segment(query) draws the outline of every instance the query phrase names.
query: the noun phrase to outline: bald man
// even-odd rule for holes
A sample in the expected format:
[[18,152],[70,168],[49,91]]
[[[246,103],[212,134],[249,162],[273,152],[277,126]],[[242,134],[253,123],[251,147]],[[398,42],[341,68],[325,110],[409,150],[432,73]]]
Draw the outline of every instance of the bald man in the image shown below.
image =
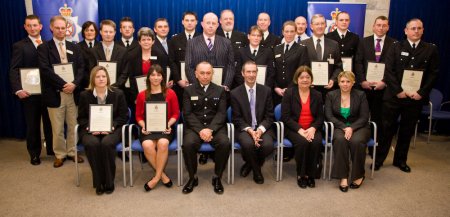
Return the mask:
[[277,45],[281,43],[281,41],[280,37],[277,36],[272,33],[269,32],[269,28],[271,23],[270,16],[268,13],[263,12],[258,15],[257,24],[257,25],[263,32],[263,39],[261,43],[264,47],[267,47],[272,49]]

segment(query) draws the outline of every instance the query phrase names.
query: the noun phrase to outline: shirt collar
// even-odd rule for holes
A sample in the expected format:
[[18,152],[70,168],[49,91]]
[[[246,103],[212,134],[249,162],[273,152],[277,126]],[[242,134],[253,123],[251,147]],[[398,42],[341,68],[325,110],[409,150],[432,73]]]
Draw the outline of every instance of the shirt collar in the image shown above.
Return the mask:
[[344,38],[345,37],[348,31],[347,29],[345,32],[342,32],[338,29],[336,29],[339,35],[340,38],[342,34],[343,36],[344,34]]
[[61,41],[57,39],[54,37],[53,38],[53,39],[58,47],[59,45],[59,43],[62,42],[64,47],[66,45],[65,40]]
[[104,45],[106,44],[102,42],[102,45],[104,49],[109,48],[111,52],[112,52],[112,51],[114,47],[114,42],[113,42],[108,46]]
[[41,40],[41,44],[43,42],[41,37],[40,34],[38,38],[31,37],[33,36],[28,35],[28,37],[32,42],[35,46],[36,48],[38,45],[36,41],[37,40]]
[[268,37],[269,33],[269,31],[265,31],[264,33],[263,31],[263,40],[264,40]]
[[259,50],[259,46],[258,46],[255,48],[250,44],[249,43],[249,47],[252,54],[254,51],[255,50],[258,52]]
[[215,35],[214,35],[210,37],[209,37],[204,34],[203,35],[204,39],[207,44],[208,44],[208,38],[212,39],[211,40],[211,43],[214,44],[215,39]]
[[166,41],[167,39],[167,37],[165,38],[164,39],[158,36],[156,36],[160,42]]
[[256,82],[253,87],[249,87],[245,81],[244,80],[244,84],[247,92],[249,92],[250,89],[253,89],[254,94],[256,91]]
[[312,36],[313,38],[313,42],[316,43],[318,38],[319,39],[321,40],[321,43],[324,42],[324,35],[323,35],[320,37],[319,38],[314,35]]
[[85,39],[85,42],[88,46],[90,42],[91,44],[92,42],[92,46],[96,45],[95,44],[95,40],[89,40]]
[[[97,97],[97,93],[96,88],[93,88],[93,93],[94,97]],[[105,95],[105,99],[107,97],[108,93],[108,88],[106,88]]]
[[413,42],[408,39],[407,39],[411,47],[412,47],[413,44],[417,45],[414,47],[418,48],[417,47],[421,40],[419,40],[415,42]]
[[130,45],[131,45],[131,42],[132,44],[134,37],[133,39],[133,35],[131,38],[127,39],[123,38],[124,37],[121,38],[122,42],[126,45],[126,41],[128,40]]
[[193,32],[189,33],[185,30],[185,34],[187,39],[189,39],[189,35],[191,35],[191,40],[193,38],[195,34],[195,29]]

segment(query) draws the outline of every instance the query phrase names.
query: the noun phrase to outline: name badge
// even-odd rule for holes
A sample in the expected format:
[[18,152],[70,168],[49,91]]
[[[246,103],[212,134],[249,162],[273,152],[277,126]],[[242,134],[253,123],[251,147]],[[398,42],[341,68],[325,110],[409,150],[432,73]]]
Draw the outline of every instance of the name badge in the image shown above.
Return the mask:
[[198,100],[198,96],[191,96],[191,100]]
[[240,41],[236,41],[235,44],[241,44],[241,42]]
[[73,55],[73,51],[69,50],[66,50],[66,52]]
[[275,58],[277,58],[281,57],[281,54],[277,54],[276,56],[275,54]]
[[157,56],[151,56],[150,59],[153,60],[157,60]]
[[401,52],[401,55],[404,56],[409,56],[409,53],[407,52]]
[[334,64],[334,59],[333,58],[329,58],[328,60],[329,64]]

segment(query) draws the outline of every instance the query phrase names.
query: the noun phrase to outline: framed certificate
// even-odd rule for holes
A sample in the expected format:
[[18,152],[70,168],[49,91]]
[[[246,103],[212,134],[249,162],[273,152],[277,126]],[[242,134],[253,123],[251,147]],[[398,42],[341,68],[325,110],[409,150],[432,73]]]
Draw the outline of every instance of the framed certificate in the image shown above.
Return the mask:
[[404,70],[401,86],[404,91],[410,91],[410,92],[414,91],[418,91],[420,88],[421,83],[423,75],[423,71],[415,70]]
[[41,93],[41,84],[40,73],[39,68],[20,68],[20,74],[22,89],[26,91],[32,95],[40,95]]
[[368,62],[367,71],[366,80],[370,82],[379,81],[383,80],[385,68],[385,64],[384,63]]
[[316,61],[312,61],[314,62],[311,62],[311,66],[313,77],[313,85],[321,86],[325,86],[328,85],[329,81],[329,75],[328,70],[329,70],[328,66],[328,62],[324,61],[319,61],[321,62]]
[[53,64],[53,68],[55,73],[56,74],[60,77],[66,82],[73,82],[74,80],[73,66],[72,63],[67,63],[65,64]]
[[218,67],[214,67],[213,69],[213,73],[212,82],[216,84],[217,85],[221,86],[222,84],[223,67],[219,66]]
[[182,61],[180,63],[180,68],[181,80],[188,80],[186,74],[185,67],[185,63],[186,62]]
[[112,104],[90,104],[89,107],[89,131],[90,133],[95,132],[112,132],[113,106]]
[[266,74],[267,66],[265,65],[258,65],[257,68],[258,70],[256,78],[256,82],[259,84],[264,85],[265,83],[266,78]]
[[98,61],[98,65],[106,68],[109,75],[110,80],[110,84],[112,84],[116,83],[117,67],[117,62],[113,61]]
[[171,74],[171,72],[170,67],[167,67],[166,70],[166,85],[170,80],[169,81]]
[[342,57],[341,60],[342,60],[343,68],[344,71],[348,71],[352,72],[352,58],[350,57]]
[[167,123],[167,102],[163,101],[155,101],[151,102],[146,102],[145,107],[145,125],[146,131],[151,131],[149,132],[155,133],[162,132],[166,130],[168,126]]
[[125,83],[125,87],[127,88],[130,88],[130,80],[128,77]]
[[143,76],[137,76],[135,77],[137,85],[138,91],[139,92],[140,92],[146,89],[147,88],[146,85],[146,79],[147,81],[146,75],[141,75]]

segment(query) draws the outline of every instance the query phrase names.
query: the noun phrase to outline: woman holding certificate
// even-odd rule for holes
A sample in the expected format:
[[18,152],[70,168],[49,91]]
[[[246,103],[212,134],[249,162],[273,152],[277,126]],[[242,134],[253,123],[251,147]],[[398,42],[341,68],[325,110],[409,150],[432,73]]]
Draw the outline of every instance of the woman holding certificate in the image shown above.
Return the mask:
[[116,146],[121,140],[121,127],[128,122],[128,110],[124,94],[121,90],[110,87],[109,75],[105,67],[100,66],[96,66],[91,70],[89,88],[81,93],[78,106],[78,113],[79,135],[81,143],[85,146],[87,156],[92,170],[93,178],[93,183],[98,196],[104,193],[111,194],[114,190],[114,181],[116,168],[115,166]]
[[137,123],[141,128],[141,134],[140,138],[142,146],[144,150],[144,155],[156,172],[154,177],[144,184],[144,188],[147,192],[155,188],[160,180],[168,188],[172,186],[172,181],[164,172],[168,156],[168,147],[173,138],[174,133],[171,127],[175,124],[179,116],[179,108],[177,96],[173,90],[166,87],[166,80],[163,75],[163,69],[158,64],[153,64],[148,71],[146,78],[146,89],[139,93],[136,100],[136,119]]
[[[365,171],[364,167],[366,154],[366,145],[370,137],[369,118],[369,111],[368,104],[365,93],[358,90],[352,89],[355,82],[355,75],[349,71],[344,71],[339,74],[337,78],[340,89],[334,90],[329,92],[326,97],[325,108],[325,113],[326,119],[334,124],[334,136],[333,140],[334,162],[332,170],[332,174],[333,178],[340,179],[339,189],[343,192],[347,192],[349,187],[353,189],[359,188],[362,184],[365,178]],[[349,173],[350,169],[349,164],[349,157],[352,161],[351,175]],[[350,176],[350,186],[348,183],[349,174]]]
[[313,77],[311,70],[308,66],[300,66],[296,71],[293,78],[293,83],[297,85],[288,88],[285,93],[281,105],[282,112],[281,119],[286,127],[285,129],[286,137],[292,142],[294,147],[297,172],[297,183],[300,188],[315,187],[316,167],[319,159],[320,149],[322,142],[321,130],[324,118],[323,109],[323,102],[321,93],[311,88]]

